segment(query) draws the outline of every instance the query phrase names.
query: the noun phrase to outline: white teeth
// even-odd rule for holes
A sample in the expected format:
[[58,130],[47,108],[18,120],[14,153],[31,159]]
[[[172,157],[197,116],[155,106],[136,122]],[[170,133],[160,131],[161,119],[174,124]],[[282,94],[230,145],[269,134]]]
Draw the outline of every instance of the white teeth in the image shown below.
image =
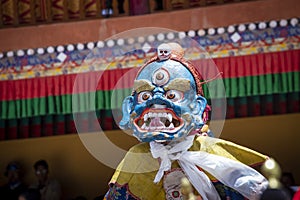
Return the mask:
[[167,119],[171,122],[172,122],[172,114],[168,113],[167,115]]
[[[146,130],[155,131],[153,130],[168,129],[174,129],[174,123],[173,125],[172,120],[173,118],[171,113],[161,112],[149,112],[143,116],[144,123],[141,127],[141,129]],[[150,118],[150,122],[152,118],[153,119],[155,118],[160,118],[161,123],[165,123],[165,120],[167,120],[172,123],[170,123],[169,127],[165,127],[164,125],[154,126],[155,127],[149,125],[147,126],[145,122],[147,122]],[[161,119],[164,118],[166,119]]]
[[144,121],[147,121],[148,117],[148,114],[145,114],[144,117]]
[[170,114],[164,113],[154,113],[150,112],[146,114],[143,116],[144,121],[147,121],[149,117],[150,118],[160,117],[160,118],[162,117],[167,118],[171,123],[172,119],[172,114],[168,113]]
[[147,129],[147,127],[145,123],[144,123],[141,128],[143,129]]

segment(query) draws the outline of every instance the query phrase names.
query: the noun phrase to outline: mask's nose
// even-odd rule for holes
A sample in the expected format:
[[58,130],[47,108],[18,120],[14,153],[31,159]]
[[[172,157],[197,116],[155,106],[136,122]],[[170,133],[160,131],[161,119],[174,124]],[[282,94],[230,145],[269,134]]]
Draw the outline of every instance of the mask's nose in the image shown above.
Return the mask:
[[147,103],[146,103],[148,107],[157,108],[163,108],[170,107],[170,103],[165,99],[164,93],[165,93],[163,89],[161,88],[155,88],[153,91],[153,96],[151,100],[147,101]]
[[155,108],[165,108],[170,106],[170,104],[165,100],[163,98],[159,96],[154,96],[151,100],[147,101],[146,105],[148,106],[146,107]]

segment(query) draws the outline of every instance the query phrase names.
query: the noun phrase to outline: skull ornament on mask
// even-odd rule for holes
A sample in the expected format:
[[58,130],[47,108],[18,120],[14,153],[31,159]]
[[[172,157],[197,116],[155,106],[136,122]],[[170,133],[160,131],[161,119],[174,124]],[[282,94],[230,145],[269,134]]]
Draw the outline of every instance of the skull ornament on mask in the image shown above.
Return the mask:
[[[204,124],[202,117],[204,111],[207,104],[206,100],[198,91],[202,91],[200,81],[200,75],[196,73],[196,70],[193,65],[185,60],[180,56],[176,55],[174,49],[167,59],[161,61],[158,49],[158,55],[152,59],[141,68],[134,82],[134,87],[132,96],[128,96],[123,102],[123,117],[120,123],[121,129],[132,129],[135,137],[144,142],[157,141],[161,142],[179,139],[188,135],[194,130],[200,129]],[[171,47],[167,44],[163,44],[158,47]],[[171,48],[167,51],[171,52]]]
[[171,51],[171,47],[167,44],[164,43],[164,44],[159,45],[157,49],[157,53],[159,60],[164,61],[162,60],[166,60],[170,58]]

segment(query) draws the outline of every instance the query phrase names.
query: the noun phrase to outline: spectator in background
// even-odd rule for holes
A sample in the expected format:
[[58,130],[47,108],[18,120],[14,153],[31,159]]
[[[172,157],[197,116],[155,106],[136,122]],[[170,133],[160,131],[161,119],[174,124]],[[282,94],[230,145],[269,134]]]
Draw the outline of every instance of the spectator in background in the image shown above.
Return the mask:
[[276,189],[269,188],[268,189],[264,191],[260,199],[261,200],[292,200],[288,193],[284,190],[283,189],[279,189],[275,188]]
[[19,196],[18,200],[41,200],[41,196],[39,191],[36,189],[30,188],[28,189],[19,195]]
[[34,165],[35,174],[37,178],[37,182],[36,183],[31,185],[30,188],[34,188],[39,190],[41,195],[41,200],[57,200],[61,199],[61,187],[60,183],[56,180],[52,179],[49,178],[49,170],[48,163],[44,160],[38,160]]
[[292,173],[290,172],[283,172],[281,176],[281,180],[280,180],[285,190],[289,193],[291,197],[293,197],[296,190],[295,184],[296,185],[294,177]]
[[124,0],[118,0],[118,13],[120,14],[124,14],[125,13],[124,6]]
[[[107,18],[111,16],[112,14],[113,16],[113,0],[101,0],[102,2],[102,13],[101,11],[102,16],[103,16]],[[118,0],[118,6],[117,4],[118,10],[118,14],[123,14],[125,13],[124,6],[124,0]]]
[[23,182],[22,183],[23,172],[22,168],[20,164],[20,163],[13,161],[8,164],[6,168],[5,175],[6,176],[8,180],[7,183],[0,188],[0,199],[11,200],[18,200],[18,196],[24,191],[27,189],[27,188]]
[[112,14],[113,16],[113,1],[111,0],[101,0],[102,4],[102,13],[101,11],[102,16],[106,17],[107,18],[111,16]]
[[163,10],[163,0],[155,0],[156,4],[155,10],[158,11]]

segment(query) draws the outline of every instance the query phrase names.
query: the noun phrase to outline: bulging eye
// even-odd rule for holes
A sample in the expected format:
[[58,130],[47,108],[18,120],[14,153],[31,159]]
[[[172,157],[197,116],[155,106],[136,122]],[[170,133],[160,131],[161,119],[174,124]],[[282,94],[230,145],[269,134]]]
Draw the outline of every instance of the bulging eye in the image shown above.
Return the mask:
[[175,90],[169,90],[168,92],[167,90],[166,97],[166,98],[174,102],[175,102],[179,101],[183,99],[183,93],[179,91]]
[[140,92],[138,95],[138,102],[141,103],[146,101],[152,99],[152,93],[149,91],[142,91],[144,92]]

